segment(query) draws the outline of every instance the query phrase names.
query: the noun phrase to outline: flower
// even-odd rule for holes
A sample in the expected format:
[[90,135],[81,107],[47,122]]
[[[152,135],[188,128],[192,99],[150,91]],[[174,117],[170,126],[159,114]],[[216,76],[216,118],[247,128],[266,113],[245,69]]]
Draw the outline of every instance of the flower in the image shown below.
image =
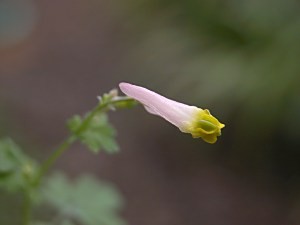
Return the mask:
[[143,87],[142,87],[127,83],[120,83],[119,86],[122,91],[128,96],[134,99],[143,104],[145,108],[149,113],[160,116],[180,129],[183,133],[190,133],[195,139],[200,137],[205,141],[209,143],[215,143],[217,140],[217,136],[221,136],[221,130],[225,125],[219,122],[215,117],[210,114],[209,110],[200,108],[193,106],[188,105],[169,99],[154,92]]

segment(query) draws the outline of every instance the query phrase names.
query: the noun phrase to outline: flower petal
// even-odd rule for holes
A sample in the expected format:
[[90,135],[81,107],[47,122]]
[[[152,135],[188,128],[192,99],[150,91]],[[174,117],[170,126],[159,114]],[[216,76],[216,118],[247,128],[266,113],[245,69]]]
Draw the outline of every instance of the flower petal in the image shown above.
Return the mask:
[[183,104],[167,98],[145,88],[127,83],[120,83],[120,88],[125,94],[142,103],[147,111],[152,114],[157,115],[163,118],[179,128],[183,132],[187,133],[191,133],[194,138],[198,138],[200,137],[205,141],[209,143],[215,143],[217,140],[217,136],[221,136],[221,130],[225,125],[219,122],[215,117],[210,114],[209,110]]
[[183,104],[169,99],[156,93],[145,88],[127,83],[120,83],[120,88],[125,94],[135,99],[144,105],[145,108],[149,113],[163,117],[165,119],[182,130],[185,126],[187,122],[191,120],[191,119],[200,108]]

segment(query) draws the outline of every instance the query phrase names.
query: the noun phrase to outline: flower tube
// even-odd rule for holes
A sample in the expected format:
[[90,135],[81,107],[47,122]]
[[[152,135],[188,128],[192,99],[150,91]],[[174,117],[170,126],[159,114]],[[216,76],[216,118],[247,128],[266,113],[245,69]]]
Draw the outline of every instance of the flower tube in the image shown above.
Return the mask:
[[188,105],[169,99],[154,92],[143,87],[142,87],[127,83],[120,83],[119,86],[122,91],[128,96],[134,99],[143,104],[146,110],[150,113],[159,116],[163,118],[180,129],[183,133],[190,133],[195,139],[200,137],[205,141],[209,143],[215,143],[217,140],[217,136],[221,136],[221,130],[225,125],[219,122],[215,117],[210,114],[209,110],[200,108],[193,106]]

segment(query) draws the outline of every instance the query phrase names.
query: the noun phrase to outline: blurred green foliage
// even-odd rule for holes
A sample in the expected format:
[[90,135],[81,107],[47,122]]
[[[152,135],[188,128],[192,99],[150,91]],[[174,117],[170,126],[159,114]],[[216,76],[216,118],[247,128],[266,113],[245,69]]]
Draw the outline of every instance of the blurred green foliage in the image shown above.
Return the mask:
[[48,219],[55,224],[61,224],[59,225],[72,224],[75,222],[87,225],[96,225],[100,224],[107,225],[122,225],[126,223],[119,217],[118,212],[122,207],[123,204],[122,199],[119,193],[113,185],[102,181],[101,182],[91,175],[83,175],[74,181],[71,181],[62,174],[57,173],[51,176],[47,181],[42,188],[42,197],[45,202],[55,207],[56,211],[55,215]]
[[[54,208],[56,213],[55,217],[47,218],[46,222],[37,222],[33,224],[46,225],[55,224],[64,225],[75,224],[78,222],[88,225],[95,225],[99,224],[108,225],[122,225],[126,223],[119,217],[118,212],[122,207],[123,203],[121,196],[117,190],[113,185],[102,181],[98,181],[95,177],[88,175],[82,176],[73,182],[69,181],[63,174],[54,174],[43,183],[42,187],[35,187],[34,181],[37,174],[38,168],[36,163],[22,152],[22,151],[10,138],[5,138],[0,141],[0,188],[11,192],[24,192],[29,191],[30,197],[35,205],[49,205]],[[12,218],[10,221],[14,221]]]
[[36,163],[26,155],[22,151],[19,146],[16,145],[12,140],[8,138],[0,139],[0,187],[1,187],[8,191],[14,191],[12,192],[20,191],[27,188],[32,179],[36,172]]
[[77,224],[94,225],[102,224],[105,225],[122,225],[126,223],[117,215],[122,206],[122,199],[118,191],[110,184],[98,181],[95,177],[86,175],[78,178],[76,182],[70,182],[62,173],[53,175],[49,178],[44,176],[45,174],[61,155],[77,140],[81,141],[84,144],[93,152],[98,153],[102,148],[107,152],[114,152],[118,150],[118,146],[115,140],[115,131],[108,121],[106,112],[117,107],[132,107],[132,100],[127,97],[119,97],[117,91],[112,91],[104,96],[100,100],[97,106],[83,117],[76,115],[69,119],[67,124],[71,134],[55,149],[47,160],[39,166],[17,146],[11,139],[5,138],[0,141],[0,187],[8,191],[15,191],[23,194],[23,209],[22,224],[27,225],[31,224],[32,210],[33,206],[44,205],[50,205],[55,211],[55,216],[43,220],[48,222],[36,222],[35,225],[48,225],[52,224],[67,225]]
[[223,143],[221,147],[226,154],[222,155],[222,162],[233,168],[238,173],[242,171],[260,176],[265,175],[278,179],[278,185],[292,188],[291,184],[300,182],[300,140],[300,117],[300,91],[299,87],[300,79],[300,66],[299,62],[300,52],[300,28],[299,1],[291,0],[257,0],[251,1],[223,0],[189,0],[185,1],[175,0],[149,1],[151,0],[138,1],[132,0],[136,10],[135,14],[147,24],[152,33],[147,41],[160,50],[152,53],[163,55],[158,62],[165,71],[176,71],[172,82],[168,82],[168,86],[173,86],[189,99],[201,106],[209,108],[227,125],[222,136]]

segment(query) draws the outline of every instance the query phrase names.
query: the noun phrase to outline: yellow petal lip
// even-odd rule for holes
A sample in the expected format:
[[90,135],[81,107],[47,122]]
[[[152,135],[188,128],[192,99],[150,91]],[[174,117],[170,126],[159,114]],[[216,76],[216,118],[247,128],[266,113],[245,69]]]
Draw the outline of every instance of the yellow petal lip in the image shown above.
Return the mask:
[[211,134],[215,132],[219,127],[213,123],[209,121],[203,119],[199,121],[198,122],[198,123],[200,127],[198,129],[203,131],[203,132],[207,134]]
[[212,144],[214,144],[217,140],[217,136],[215,135],[206,135],[208,136],[203,136],[202,139],[206,142]]
[[221,135],[221,129],[225,127],[225,125],[219,122],[215,117],[210,114],[209,110],[205,109],[203,110],[199,110],[197,114],[194,117],[193,121],[187,126],[186,131],[186,132],[191,133],[194,138],[201,138],[208,143],[214,144],[217,140],[217,137]]

